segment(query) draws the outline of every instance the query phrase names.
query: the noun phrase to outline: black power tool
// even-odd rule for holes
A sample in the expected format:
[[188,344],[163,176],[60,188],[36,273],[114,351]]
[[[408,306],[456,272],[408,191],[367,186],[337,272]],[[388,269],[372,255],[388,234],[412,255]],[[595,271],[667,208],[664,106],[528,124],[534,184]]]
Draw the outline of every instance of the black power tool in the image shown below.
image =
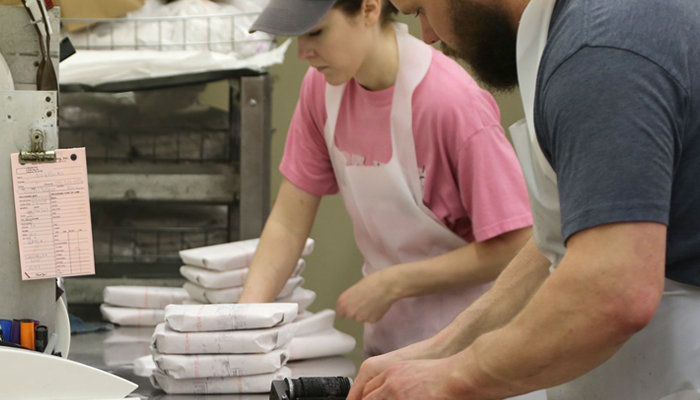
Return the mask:
[[352,382],[351,378],[339,377],[303,377],[305,378],[294,379],[286,378],[283,380],[278,380],[272,381],[270,400],[345,400],[349,392]]

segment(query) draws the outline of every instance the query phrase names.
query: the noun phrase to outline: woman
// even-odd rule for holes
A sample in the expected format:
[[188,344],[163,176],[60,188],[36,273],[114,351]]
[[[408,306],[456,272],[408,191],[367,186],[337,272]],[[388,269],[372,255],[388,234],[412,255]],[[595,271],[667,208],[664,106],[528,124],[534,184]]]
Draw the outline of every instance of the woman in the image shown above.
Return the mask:
[[396,10],[385,0],[273,0],[251,29],[287,36],[298,36],[298,57],[311,63],[290,129],[281,169],[284,178],[275,204],[266,224],[240,302],[272,302],[292,272],[311,227],[322,196],[341,192],[353,224],[356,242],[365,259],[365,278],[342,294],[337,305],[338,315],[366,322],[364,343],[367,355],[382,354],[433,336],[484,292],[530,236],[531,216],[524,181],[516,158],[500,126],[498,109],[492,97],[478,86],[458,64],[407,33],[406,27],[390,20]]

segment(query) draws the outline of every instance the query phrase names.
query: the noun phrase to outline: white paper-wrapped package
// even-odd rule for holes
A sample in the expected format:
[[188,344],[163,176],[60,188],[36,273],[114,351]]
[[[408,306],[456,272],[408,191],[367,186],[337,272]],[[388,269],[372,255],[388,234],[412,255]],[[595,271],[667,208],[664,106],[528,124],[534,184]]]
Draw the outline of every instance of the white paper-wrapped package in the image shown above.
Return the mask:
[[298,303],[260,303],[256,304],[233,304],[211,305],[172,305],[165,308],[165,320],[169,327],[177,331],[186,332],[226,331],[244,329],[261,329],[274,327],[292,322],[298,314]]
[[[180,268],[181,275],[191,282],[208,289],[219,289],[237,287],[243,286],[245,282],[249,269],[245,268],[236,270],[220,271],[185,265]],[[306,262],[300,258],[291,277],[297,277],[303,272]]]
[[106,366],[113,367],[131,365],[137,359],[144,356],[151,356],[150,343],[146,342],[135,342],[131,343],[122,343],[118,344],[110,343],[104,343],[103,360]]
[[117,326],[111,331],[107,333],[103,343],[108,344],[118,344],[138,342],[150,344],[154,329],[151,327],[141,327],[137,326],[131,327],[127,327]]
[[209,354],[177,355],[163,354],[153,351],[153,359],[159,371],[176,379],[243,376],[272,373],[285,365],[289,358],[289,352],[284,348],[267,353],[261,354]]
[[104,319],[115,324],[126,326],[155,326],[164,321],[165,311],[161,309],[151,309],[129,308],[112,306],[105,304],[101,304],[100,309],[102,315]]
[[[135,375],[142,377],[150,377],[157,369],[155,363],[151,354],[149,352],[149,355],[138,358],[133,361],[133,371]],[[304,360],[300,362],[305,362]]]
[[[223,271],[244,268],[248,268],[259,243],[259,239],[248,240],[216,245],[179,251],[179,255],[185,264],[210,269]],[[310,255],[313,251],[314,243],[313,239],[308,238],[302,253],[302,256]]]
[[[295,303],[299,305],[299,313],[303,313],[315,300],[316,296],[316,293],[310,290],[299,287],[297,287],[290,296],[282,297],[275,300],[276,303]],[[188,305],[199,305],[210,304],[191,298],[188,300],[183,302],[183,304]],[[309,313],[312,315],[314,313]]]
[[286,365],[291,371],[293,378],[306,377],[333,376],[354,377],[356,374],[356,367],[353,361],[347,357],[343,356],[328,357],[290,362]]
[[316,293],[313,291],[299,287],[294,290],[290,296],[282,297],[276,299],[276,302],[283,303],[295,303],[299,305],[299,313],[303,312],[315,301],[316,297]]
[[326,331],[333,328],[336,315],[335,311],[328,309],[326,309],[314,314],[312,313],[302,316],[301,315],[291,324],[296,327],[295,336],[301,336]]
[[106,365],[112,367],[132,364],[137,358],[145,356],[150,357],[150,350],[151,340],[153,333],[153,327],[127,327],[119,326],[108,333],[104,341],[104,347],[103,358]]
[[136,286],[106,286],[103,291],[103,298],[104,302],[115,306],[136,308],[163,309],[168,305],[173,304],[181,304],[190,297],[184,289],[179,287],[158,287]]
[[153,386],[162,390],[169,394],[232,394],[255,393],[269,393],[272,380],[280,380],[291,377],[291,371],[287,368],[282,368],[273,373],[257,375],[221,378],[175,379],[156,371],[151,378]]
[[284,347],[292,340],[296,327],[293,323],[265,329],[206,332],[178,332],[170,328],[164,323],[157,326],[153,334],[152,343],[154,349],[163,354],[245,354],[266,353]]
[[184,302],[183,301],[183,305],[206,305],[210,303],[205,303],[195,299],[191,299]]
[[290,360],[300,360],[332,356],[346,354],[352,351],[355,347],[356,343],[355,339],[351,336],[335,329],[330,329],[325,331],[303,336],[296,336],[291,342],[288,347]]
[[[208,289],[190,282],[186,282],[183,287],[193,299],[212,304],[237,303],[243,290],[242,286],[223,289]],[[304,283],[304,279],[301,277],[293,277],[288,280],[280,293],[279,297],[285,297],[291,295],[295,289]]]

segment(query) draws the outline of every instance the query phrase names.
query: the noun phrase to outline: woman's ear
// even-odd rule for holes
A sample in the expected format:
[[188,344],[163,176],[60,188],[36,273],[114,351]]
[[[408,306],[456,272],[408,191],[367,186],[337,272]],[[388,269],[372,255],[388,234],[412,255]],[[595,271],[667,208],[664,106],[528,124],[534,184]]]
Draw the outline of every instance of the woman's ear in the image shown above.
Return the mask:
[[381,18],[382,6],[382,0],[363,0],[362,11],[362,16],[368,26],[373,26],[379,23]]

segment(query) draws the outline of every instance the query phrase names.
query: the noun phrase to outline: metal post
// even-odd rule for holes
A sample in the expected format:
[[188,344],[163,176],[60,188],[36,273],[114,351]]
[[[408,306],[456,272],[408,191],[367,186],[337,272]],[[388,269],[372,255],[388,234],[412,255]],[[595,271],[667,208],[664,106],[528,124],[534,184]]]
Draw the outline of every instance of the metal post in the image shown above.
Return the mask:
[[271,151],[271,111],[272,77],[266,74],[261,76],[241,77],[240,111],[241,115],[240,126],[240,169],[241,179],[239,209],[239,240],[259,237],[269,213],[270,193]]
[[[48,91],[36,92],[36,79],[38,62],[40,55],[39,39],[31,25],[26,10],[22,7],[2,6],[0,10],[0,52],[10,66],[15,82],[15,91],[0,92],[0,168],[0,211],[0,222],[4,228],[0,230],[0,309],[3,318],[34,318],[53,331],[56,312],[55,279],[22,281],[21,274],[10,160],[10,154],[31,149],[30,135],[33,129],[40,129],[44,134],[44,149],[49,150],[58,148],[57,107],[57,93]],[[54,32],[59,32],[59,9],[49,11]],[[51,49],[59,48],[59,35],[52,35]],[[58,73],[58,50],[50,55]]]

